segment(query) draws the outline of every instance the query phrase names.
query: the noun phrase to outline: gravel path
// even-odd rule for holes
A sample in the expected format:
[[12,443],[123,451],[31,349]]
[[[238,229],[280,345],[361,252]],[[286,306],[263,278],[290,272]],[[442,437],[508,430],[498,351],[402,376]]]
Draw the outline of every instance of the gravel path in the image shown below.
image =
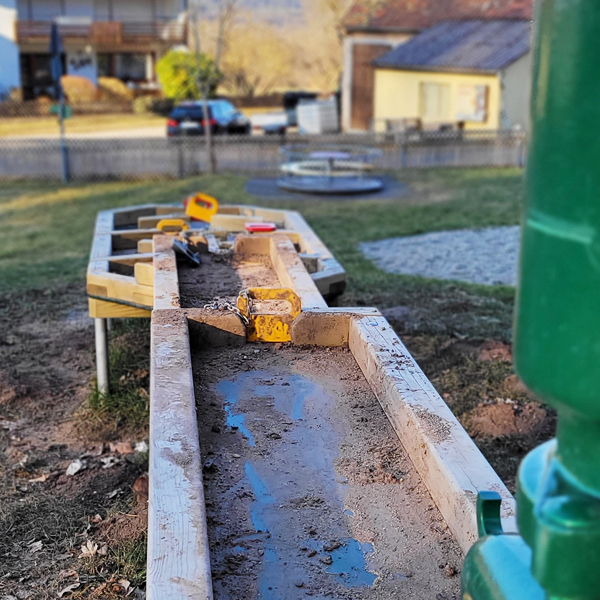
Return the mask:
[[456,280],[472,283],[494,285],[501,284],[515,286],[517,281],[520,228],[516,226],[487,228],[479,230],[461,230],[430,233],[416,236],[396,238],[360,244],[363,254],[380,268],[388,272],[409,275],[416,275],[430,278]]

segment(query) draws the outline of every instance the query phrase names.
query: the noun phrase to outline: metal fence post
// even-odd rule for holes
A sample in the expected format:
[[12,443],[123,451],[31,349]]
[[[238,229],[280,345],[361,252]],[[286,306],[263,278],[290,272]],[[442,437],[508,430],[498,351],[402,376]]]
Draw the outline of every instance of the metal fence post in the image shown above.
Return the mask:
[[109,349],[107,325],[107,320],[102,318],[95,318],[95,325],[96,360],[97,366],[97,386],[99,393],[104,395],[109,393],[110,389],[109,368]]
[[184,160],[183,141],[182,139],[174,140],[176,144],[177,151],[178,169],[178,178],[180,179],[184,178],[185,174]]

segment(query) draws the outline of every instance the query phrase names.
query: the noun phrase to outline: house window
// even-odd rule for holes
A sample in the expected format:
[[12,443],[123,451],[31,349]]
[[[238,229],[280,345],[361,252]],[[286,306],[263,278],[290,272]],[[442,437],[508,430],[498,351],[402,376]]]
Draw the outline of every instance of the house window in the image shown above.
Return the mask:
[[426,83],[421,83],[420,88],[420,104],[421,118],[425,121],[446,121],[451,120],[451,100],[450,85],[446,84]]
[[131,54],[118,54],[116,58],[116,76],[123,81],[142,81],[146,80],[146,67],[147,61],[146,54]]
[[489,87],[485,85],[459,85],[457,90],[456,113],[456,119],[460,121],[487,122],[488,108]]

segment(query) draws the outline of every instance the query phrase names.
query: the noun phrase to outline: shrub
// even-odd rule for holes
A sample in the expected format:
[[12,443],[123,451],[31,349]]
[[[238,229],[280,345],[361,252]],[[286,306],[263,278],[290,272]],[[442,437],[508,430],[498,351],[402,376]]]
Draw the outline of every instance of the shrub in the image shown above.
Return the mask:
[[153,107],[155,100],[155,98],[151,96],[140,96],[133,101],[133,112],[136,114],[145,114],[154,112]]
[[111,102],[115,101],[120,102],[130,102],[134,97],[134,91],[129,88],[124,82],[116,78],[102,77],[98,79],[98,86],[100,93],[100,100],[103,102]]
[[169,98],[155,98],[153,103],[152,110],[154,113],[165,116],[169,115],[175,106],[175,102]]
[[159,98],[147,95],[145,96],[140,96],[133,101],[133,112],[136,114],[147,114],[152,113],[167,116],[173,108],[174,104],[173,100],[166,98]]
[[91,80],[84,77],[68,75],[61,78],[64,93],[69,103],[74,105],[79,104],[91,103],[98,100],[98,89]]
[[200,54],[200,60],[198,65],[196,54],[182,51],[168,51],[158,62],[156,66],[157,75],[165,96],[176,102],[189,99],[197,99],[201,97],[201,91],[197,81],[207,82],[209,95],[213,96],[220,81],[221,75],[212,59],[204,54]]

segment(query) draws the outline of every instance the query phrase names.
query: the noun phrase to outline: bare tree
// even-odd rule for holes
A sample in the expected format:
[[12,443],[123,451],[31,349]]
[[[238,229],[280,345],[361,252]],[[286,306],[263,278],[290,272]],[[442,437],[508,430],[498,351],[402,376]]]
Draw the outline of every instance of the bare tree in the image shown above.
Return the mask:
[[217,19],[218,25],[215,57],[214,61],[216,67],[214,75],[204,76],[201,67],[202,48],[200,30],[200,18],[203,6],[203,0],[192,0],[190,4],[190,19],[192,26],[198,86],[203,104],[205,138],[209,163],[209,173],[214,174],[217,170],[217,164],[209,115],[208,99],[210,92],[218,82],[212,78],[219,77],[221,56],[226,42],[225,37],[234,20],[236,6],[239,0],[226,0],[219,2],[219,11]]

